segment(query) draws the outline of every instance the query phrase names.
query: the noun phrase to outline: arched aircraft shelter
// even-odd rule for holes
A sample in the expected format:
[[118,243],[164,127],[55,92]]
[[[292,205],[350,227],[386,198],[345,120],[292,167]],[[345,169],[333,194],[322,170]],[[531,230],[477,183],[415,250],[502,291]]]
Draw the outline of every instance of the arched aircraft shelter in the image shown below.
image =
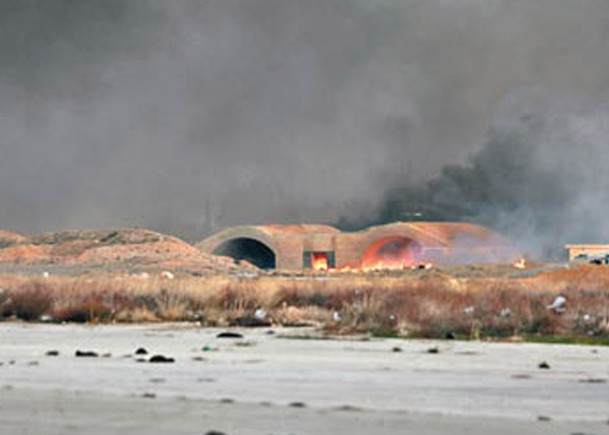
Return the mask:
[[489,229],[475,224],[442,222],[398,222],[391,224],[377,226],[356,232],[342,232],[328,225],[267,225],[230,227],[211,236],[197,245],[203,251],[210,254],[227,256],[239,261],[244,260],[263,269],[283,269],[288,270],[349,268],[386,268],[407,267],[424,262],[444,264],[462,264],[472,262],[489,262],[512,261],[520,255],[507,240]]

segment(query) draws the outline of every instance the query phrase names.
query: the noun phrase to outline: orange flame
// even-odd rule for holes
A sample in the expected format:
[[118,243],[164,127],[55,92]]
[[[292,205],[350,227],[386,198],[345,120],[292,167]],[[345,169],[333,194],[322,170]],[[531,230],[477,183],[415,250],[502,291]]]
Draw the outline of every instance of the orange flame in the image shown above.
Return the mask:
[[421,246],[412,240],[401,237],[388,237],[376,241],[365,251],[362,263],[362,267],[365,271],[370,270],[395,269],[406,269],[420,264],[419,257]]
[[321,271],[327,271],[329,267],[328,260],[328,255],[325,253],[313,253],[312,256],[312,267],[314,270]]

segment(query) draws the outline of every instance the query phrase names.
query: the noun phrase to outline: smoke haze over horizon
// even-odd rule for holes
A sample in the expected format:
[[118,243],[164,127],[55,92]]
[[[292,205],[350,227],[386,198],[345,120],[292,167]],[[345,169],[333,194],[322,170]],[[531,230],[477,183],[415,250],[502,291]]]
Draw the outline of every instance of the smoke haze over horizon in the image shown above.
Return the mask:
[[381,223],[423,212],[423,218],[467,220],[486,224],[519,240],[534,240],[549,246],[566,242],[609,241],[609,231],[602,227],[607,211],[609,112],[609,3],[604,1],[526,0],[439,0],[311,1],[289,0],[182,1],[0,0],[0,228],[29,233],[72,228],[142,226],[194,239],[230,224],[271,222]]

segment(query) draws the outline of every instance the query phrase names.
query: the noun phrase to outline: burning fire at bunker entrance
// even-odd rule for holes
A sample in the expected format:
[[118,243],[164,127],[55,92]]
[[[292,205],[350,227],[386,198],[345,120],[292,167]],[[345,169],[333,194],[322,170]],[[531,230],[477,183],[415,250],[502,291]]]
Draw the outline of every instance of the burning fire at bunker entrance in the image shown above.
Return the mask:
[[274,225],[230,227],[211,236],[198,244],[199,249],[210,254],[226,256],[238,262],[245,261],[263,269],[330,271],[335,270],[375,270],[417,268],[429,268],[433,264],[450,265],[477,262],[511,262],[522,256],[509,241],[487,228],[468,223],[434,222],[398,222],[391,224],[377,226],[356,232],[342,232],[332,226],[307,224],[297,225]]
[[422,248],[420,244],[410,239],[402,237],[388,237],[379,240],[371,245],[364,253],[362,261],[362,268],[367,269],[374,268],[383,269],[411,267],[418,264],[421,254]]

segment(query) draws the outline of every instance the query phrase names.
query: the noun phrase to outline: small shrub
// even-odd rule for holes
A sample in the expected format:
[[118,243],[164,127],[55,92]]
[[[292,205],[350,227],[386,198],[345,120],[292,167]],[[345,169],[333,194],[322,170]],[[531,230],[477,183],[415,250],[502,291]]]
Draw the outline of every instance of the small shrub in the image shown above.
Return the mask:
[[189,320],[192,316],[191,304],[189,303],[188,299],[179,294],[171,293],[164,289],[154,298],[155,304],[155,309],[154,311],[159,319],[171,321],[184,320]]
[[23,320],[29,321],[38,320],[41,316],[49,311],[53,303],[53,290],[46,284],[39,281],[27,281],[16,289],[8,292],[9,298],[4,304],[3,313],[4,317],[13,315]]
[[91,322],[108,321],[112,317],[113,311],[112,307],[107,303],[101,295],[95,294],[86,295],[81,299],[74,302],[60,309],[56,309],[54,313],[54,318],[59,321],[63,321],[80,323]]

